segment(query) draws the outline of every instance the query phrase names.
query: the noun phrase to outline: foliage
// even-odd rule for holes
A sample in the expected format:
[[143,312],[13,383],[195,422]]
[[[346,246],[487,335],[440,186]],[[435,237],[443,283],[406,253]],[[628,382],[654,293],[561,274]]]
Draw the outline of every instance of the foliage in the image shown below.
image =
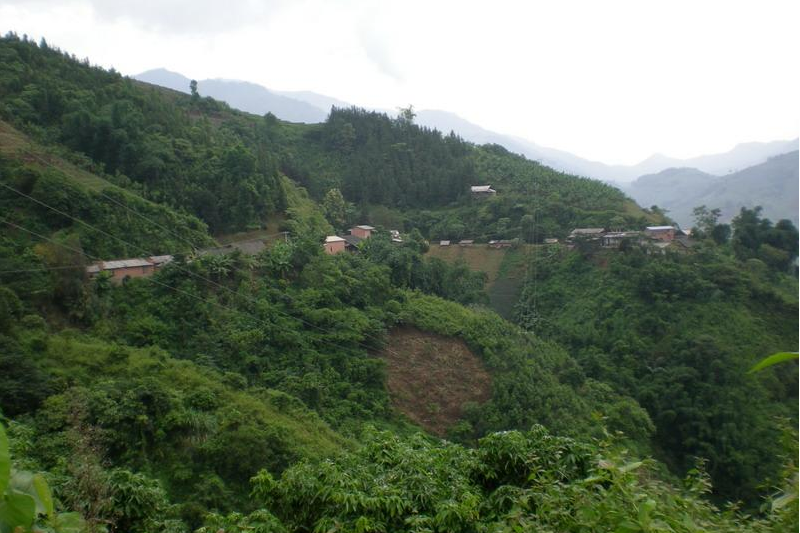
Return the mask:
[[[0,205],[6,217],[28,229],[47,235],[57,232],[71,233],[79,239],[81,248],[92,257],[122,257],[154,255],[189,251],[192,244],[199,246],[210,243],[205,225],[194,217],[180,214],[168,208],[143,200],[138,196],[115,187],[99,190],[88,189],[54,167],[40,167],[0,157]],[[30,238],[29,234],[20,231],[22,237]],[[1,266],[13,266],[10,261]],[[119,238],[109,238],[109,234]],[[51,266],[59,266],[50,261]]]
[[85,531],[85,522],[79,514],[70,512],[59,512],[48,483],[43,475],[12,469],[8,439],[2,425],[0,423],[0,529],[3,533],[22,531],[49,531],[55,533],[80,533]]
[[721,215],[721,209],[718,208],[710,209],[704,205],[694,208],[693,215],[697,225],[693,228],[692,237],[697,239],[708,238],[712,239],[718,244],[724,244],[729,240],[731,232],[731,226],[727,224],[719,224],[718,220]]
[[[0,246],[0,410],[12,418],[19,459],[29,470],[47,470],[54,506],[36,508],[37,473],[6,491],[8,455],[0,438],[0,485],[7,519],[9,493],[25,523],[58,530],[60,511],[79,511],[88,530],[181,532],[205,522],[207,531],[760,531],[796,529],[796,468],[770,446],[782,433],[774,414],[796,423],[796,372],[746,374],[745,354],[768,353],[797,343],[796,280],[785,275],[797,251],[794,226],[762,220],[757,209],[740,213],[729,249],[717,227],[692,255],[654,255],[630,246],[616,254],[537,253],[539,246],[519,247],[514,256],[528,275],[514,326],[483,307],[485,275],[424,256],[430,238],[516,239],[525,244],[565,235],[576,225],[631,229],[666,221],[661,209],[641,210],[613,186],[560,173],[491,145],[480,147],[414,124],[412,107],[396,118],[356,109],[334,109],[325,125],[295,125],[240,113],[198,94],[181,95],[141,84],[11,34],[0,41],[0,129],[10,144],[0,147],[0,203],[4,220]],[[405,325],[463,340],[492,375],[492,397],[482,405],[463,405],[464,418],[448,430],[455,444],[418,435],[393,410],[380,354],[392,326]],[[277,220],[290,236],[257,255],[192,256],[192,248],[212,243],[208,233],[258,229]],[[95,257],[138,256],[171,252],[177,259],[153,276],[116,285],[103,278],[86,279],[84,265]],[[405,230],[400,245],[379,231],[354,254],[323,255],[320,238],[355,222]],[[707,503],[705,470],[695,468],[694,455],[706,457],[718,498],[742,498],[755,509],[761,483],[781,491],[755,520]],[[691,473],[688,488],[675,488],[658,462],[630,460],[621,447],[661,457],[675,474]],[[490,183],[499,191],[495,198],[471,198],[469,185]],[[254,473],[252,502],[245,496]]]
[[[37,47],[34,43],[9,35],[0,40],[0,115],[45,142],[58,142],[91,158],[98,167],[118,183],[125,184],[146,198],[184,209],[199,216],[214,231],[242,229],[262,221],[271,213],[286,206],[279,181],[278,158],[268,150],[269,125],[265,118],[255,122],[212,100],[187,97],[180,100],[169,99],[118,74],[75,61],[57,49]],[[212,120],[223,119],[223,124],[212,125]]]
[[798,358],[798,352],[778,352],[761,360],[748,371],[748,373],[757,372],[776,364],[792,360]]
[[[640,426],[630,437],[643,439],[636,446],[645,446],[652,425],[646,413],[626,396],[612,393],[600,394],[592,392],[598,386],[586,382],[583,372],[572,357],[555,344],[543,341],[525,332],[490,312],[478,310],[469,310],[450,302],[416,293],[407,293],[399,317],[400,322],[445,335],[461,337],[481,358],[493,377],[493,393],[491,399],[481,405],[467,405],[464,422],[452,430],[454,438],[473,439],[489,432],[513,428],[520,429],[539,423],[560,434],[575,435],[598,435],[602,433],[596,414],[612,416],[607,421],[615,432],[629,428],[624,425],[635,420]],[[612,414],[621,410],[627,410],[627,419]]]
[[798,232],[790,220],[781,220],[773,226],[772,222],[768,219],[761,218],[761,206],[753,209],[742,208],[739,214],[733,219],[732,224],[733,233],[732,242],[733,249],[737,257],[742,260],[753,258],[761,259],[770,267],[778,271],[786,272],[798,254]]
[[483,289],[486,279],[485,274],[473,272],[463,263],[450,264],[436,258],[426,258],[421,255],[427,245],[420,238],[416,239],[411,234],[404,244],[392,243],[386,234],[380,234],[371,238],[363,244],[361,251],[368,260],[390,267],[390,278],[393,286],[412,289],[418,289],[426,293],[437,295],[463,304],[480,303],[486,299]]
[[718,497],[757,503],[760,483],[780,470],[780,460],[771,452],[769,442],[777,438],[776,415],[796,418],[797,369],[757,378],[747,376],[751,353],[762,353],[797,344],[796,280],[786,279],[786,289],[774,282],[774,276],[750,271],[713,244],[690,254],[649,254],[637,248],[585,256],[574,252],[563,257],[538,254],[530,271],[536,278],[528,281],[518,308],[518,320],[531,330],[570,349],[589,377],[610,384],[616,392],[633,396],[648,412],[656,428],[653,444],[667,464],[679,475],[693,466],[695,456],[706,457]]
[[343,229],[351,217],[348,215],[349,207],[339,189],[333,188],[326,193],[322,201],[321,208],[327,220],[334,228]]
[[294,466],[277,479],[264,471],[253,478],[253,496],[262,508],[251,515],[210,516],[202,533],[225,527],[225,531],[393,531],[424,532],[543,531],[666,531],[683,532],[720,531],[770,531],[790,515],[776,512],[765,520],[749,520],[733,511],[722,512],[703,500],[706,486],[702,471],[694,472],[685,489],[675,488],[654,479],[650,461],[638,461],[602,442],[584,443],[551,435],[539,425],[526,432],[512,431],[488,435],[473,450],[444,442],[434,442],[419,435],[403,439],[387,432],[368,431],[360,448],[337,461],[305,462]]

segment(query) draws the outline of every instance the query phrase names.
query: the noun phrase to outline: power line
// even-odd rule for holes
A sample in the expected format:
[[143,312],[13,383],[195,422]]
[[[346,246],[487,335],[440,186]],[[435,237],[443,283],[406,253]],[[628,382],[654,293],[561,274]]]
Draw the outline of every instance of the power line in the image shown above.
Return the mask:
[[[196,245],[192,242],[165,226],[155,221],[104,193],[103,190],[97,190],[96,193],[105,199],[146,221],[171,235],[177,239],[189,245],[192,250],[196,249]],[[63,172],[59,167],[35,154],[29,153],[30,156],[38,161],[42,164]],[[261,237],[263,239],[287,234],[289,232],[276,232],[278,233],[268,234]],[[125,190],[103,178],[99,178],[107,182],[110,187]]]
[[0,271],[0,274],[26,273],[35,272],[44,272],[57,270],[76,269],[84,269],[86,265],[70,265],[50,267],[44,267],[33,269],[26,269],[10,270]]
[[[128,246],[139,249],[149,255],[149,251],[137,246],[64,212],[7,185],[0,183],[4,187],[41,205],[88,227],[104,234]],[[98,191],[100,195],[115,204],[133,213],[144,220],[165,231],[194,248],[194,244],[185,238],[177,234],[150,218],[104,194]],[[252,302],[257,303],[258,301],[238,293],[227,287],[179,266],[178,268],[194,277],[198,278],[230,292],[238,296],[243,296]],[[277,312],[298,320],[305,325],[326,333],[333,332],[297,317],[276,310]],[[32,154],[33,157],[43,164],[61,171],[58,167]],[[383,340],[364,332],[365,337],[383,345]],[[296,302],[288,295],[284,295],[293,306]],[[251,275],[249,271],[239,268],[234,272],[241,272]],[[355,343],[367,350],[371,348],[359,342]],[[386,351],[395,355],[399,354],[384,346]],[[272,234],[279,235],[284,233]]]
[[[232,312],[241,314],[250,317],[255,321],[264,325],[273,325],[265,321],[246,311],[230,307],[213,300],[207,300],[188,292],[161,282],[151,277],[144,277],[145,280],[161,286],[202,302],[209,303]],[[55,245],[82,255],[84,255],[96,261],[103,261],[98,257],[87,253],[82,250],[58,242],[48,237],[14,223],[3,217],[0,218],[4,223],[47,241]],[[330,333],[330,331],[308,322],[300,318],[281,311],[277,309],[272,309],[277,313],[291,319],[296,320],[305,325],[319,330],[325,333]],[[323,338],[319,341],[338,348],[351,349],[352,347],[345,346]],[[201,276],[198,276],[202,279],[231,291],[235,295],[244,296]],[[354,343],[369,351],[371,348],[357,341]],[[394,355],[400,355],[386,347],[383,348]],[[186,272],[191,273],[191,272],[181,267],[176,265],[180,269]]]

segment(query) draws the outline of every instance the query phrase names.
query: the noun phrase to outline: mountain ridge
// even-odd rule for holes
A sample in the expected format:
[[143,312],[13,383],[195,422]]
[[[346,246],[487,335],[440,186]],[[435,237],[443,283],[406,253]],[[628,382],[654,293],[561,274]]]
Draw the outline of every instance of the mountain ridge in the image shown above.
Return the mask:
[[[674,167],[694,167],[712,174],[731,173],[763,162],[770,157],[798,149],[798,139],[763,142],[742,142],[725,152],[682,159],[656,153],[633,165],[614,165],[581,157],[564,150],[543,146],[521,137],[491,131],[449,111],[430,109],[416,111],[416,122],[420,125],[437,129],[445,133],[453,131],[466,140],[478,144],[495,144],[560,171],[602,180],[615,185],[635,181],[638,177]],[[332,106],[349,107],[354,105],[340,99],[309,91],[276,91],[248,81],[217,79],[198,80],[198,90],[204,95],[211,96],[241,110],[263,115],[268,111],[287,121],[312,123],[324,121]],[[188,93],[190,79],[181,74],[164,69],[152,69],[131,77],[138,80]],[[373,109],[391,114],[391,110]],[[251,93],[242,92],[246,86]]]
[[764,162],[722,176],[704,172],[694,167],[668,168],[658,173],[643,175],[623,190],[629,194],[641,205],[657,205],[668,210],[670,217],[683,226],[688,227],[692,225],[692,208],[702,205],[721,209],[720,221],[729,222],[742,207],[753,208],[760,205],[764,210],[764,216],[774,220],[787,219],[798,224],[798,150],[771,157]]

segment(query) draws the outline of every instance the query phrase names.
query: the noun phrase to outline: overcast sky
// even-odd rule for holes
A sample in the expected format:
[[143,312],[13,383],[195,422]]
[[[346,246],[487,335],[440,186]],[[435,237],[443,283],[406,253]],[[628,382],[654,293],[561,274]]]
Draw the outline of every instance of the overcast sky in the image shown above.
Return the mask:
[[412,104],[417,108],[449,110],[484,127],[608,163],[635,163],[655,152],[682,158],[728,150],[740,142],[796,138],[800,129],[799,2],[795,0],[716,1],[708,0],[555,0],[544,2],[403,0],[388,2],[361,0],[119,0],[0,0],[0,31],[26,33],[100,65],[131,75],[160,66],[197,79],[218,77],[251,81],[278,90],[311,90],[364,106],[390,108]]

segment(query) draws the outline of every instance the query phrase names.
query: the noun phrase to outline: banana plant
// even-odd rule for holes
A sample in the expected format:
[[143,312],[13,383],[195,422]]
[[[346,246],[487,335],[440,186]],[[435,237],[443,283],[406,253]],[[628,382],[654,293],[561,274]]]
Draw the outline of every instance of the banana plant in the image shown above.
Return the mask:
[[778,352],[763,359],[751,368],[747,373],[752,373],[757,372],[774,365],[783,362],[795,359],[798,359],[798,352]]
[[83,518],[77,513],[57,513],[51,490],[43,474],[12,470],[8,438],[2,425],[0,425],[0,533],[82,533],[87,529]]

